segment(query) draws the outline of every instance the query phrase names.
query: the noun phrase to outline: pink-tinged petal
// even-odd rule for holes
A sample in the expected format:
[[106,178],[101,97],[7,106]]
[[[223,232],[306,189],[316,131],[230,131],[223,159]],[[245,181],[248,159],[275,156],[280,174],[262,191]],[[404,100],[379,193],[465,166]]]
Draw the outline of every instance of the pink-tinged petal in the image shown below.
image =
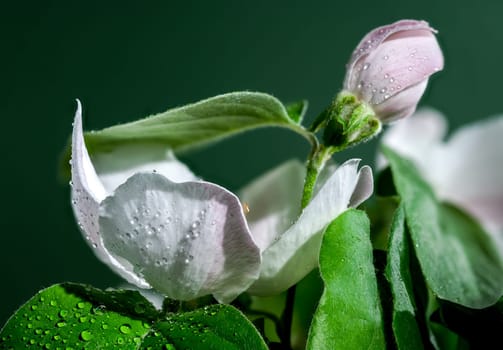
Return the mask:
[[[360,180],[360,176],[367,177],[370,171],[366,168],[363,172],[358,172],[358,166],[359,160],[353,159],[344,163],[332,174],[302,213],[298,219],[277,241],[273,243],[263,252],[261,269],[259,279],[250,287],[249,292],[256,295],[268,295],[280,293],[299,281],[317,265],[322,233],[326,226],[339,215],[349,207],[352,197],[358,184],[365,186],[369,184],[368,179]],[[362,194],[368,192],[363,189]],[[356,202],[360,201],[359,197]]]
[[266,248],[291,226],[296,219],[300,211],[300,206],[305,173],[305,166],[296,160],[292,160],[285,163],[263,175],[241,190],[239,196],[242,202],[248,207],[249,211],[246,215],[249,227],[256,243],[262,251]]
[[436,168],[434,185],[440,197],[463,207],[477,217],[488,227],[496,227],[503,231],[503,156],[502,152],[503,117],[489,119],[460,129],[443,145],[441,145],[436,159],[436,163],[432,165]]
[[186,165],[177,160],[172,151],[163,146],[150,144],[135,144],[118,147],[109,152],[96,154],[92,156],[92,161],[101,181],[108,193],[112,192],[134,174],[140,172],[155,172],[163,175],[174,182],[194,181],[198,179],[189,169]]
[[[414,32],[398,33],[393,35],[365,58],[365,62],[357,63],[356,67],[363,66],[360,74],[356,92],[372,105],[377,105],[410,87],[426,80],[430,75],[443,68],[443,55],[434,34],[428,30],[423,30]],[[419,97],[413,102],[417,103]]]
[[[423,173],[428,173],[431,169],[432,155],[437,151],[438,145],[446,134],[447,128],[447,124],[444,116],[435,110],[426,108],[422,108],[409,118],[402,120],[398,123],[391,125],[383,134],[381,142],[399,153],[403,156],[415,162]],[[377,161],[378,168],[383,169],[387,163],[383,156],[379,154]]]
[[442,69],[444,64],[443,55],[434,34],[435,32],[426,22],[406,20],[376,29],[367,35],[357,48],[348,65],[344,85],[344,89],[355,95],[371,106],[379,119],[386,123],[408,116],[414,111],[416,106],[425,90],[429,76]]
[[80,229],[87,242],[92,248],[98,258],[116,272],[128,281],[140,287],[146,288],[150,287],[147,283],[136,275],[126,271],[122,265],[107,252],[103,245],[99,230],[98,219],[99,204],[106,196],[106,192],[95,171],[86,148],[83,135],[82,124],[82,110],[80,102],[77,100],[77,109],[74,120],[72,138],[72,159],[71,163],[72,181],[71,191],[72,207]]
[[261,261],[260,252],[249,232],[241,205],[237,197],[223,188],[213,184],[204,182],[173,183],[160,174],[142,173],[132,176],[102,203],[100,210],[100,227],[105,247],[121,262],[126,261],[134,274],[140,275],[155,289],[171,298],[179,300],[189,300],[212,293],[219,302],[229,302],[245,290],[257,278]]
[[382,103],[374,107],[374,110],[379,117],[380,120],[384,123],[389,123],[412,115],[416,109],[417,104],[424,92],[427,86],[427,80],[425,80],[404,90],[400,93],[388,99]]
[[[392,24],[379,27],[371,31],[363,38],[354,51],[346,68],[346,75],[344,83],[344,88],[351,91],[355,91],[359,83],[358,79],[359,73],[364,68],[363,60],[385,40],[390,36],[398,32],[405,31],[409,31],[429,29],[430,28],[428,23],[424,21],[410,20],[401,20]],[[357,67],[356,67],[357,63],[361,64]]]

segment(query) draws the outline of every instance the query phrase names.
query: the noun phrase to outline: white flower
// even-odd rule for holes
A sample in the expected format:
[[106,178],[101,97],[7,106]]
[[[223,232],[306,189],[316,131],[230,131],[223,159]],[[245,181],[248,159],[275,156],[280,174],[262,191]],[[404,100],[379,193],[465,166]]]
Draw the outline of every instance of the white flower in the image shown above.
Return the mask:
[[[411,117],[392,126],[383,134],[382,142],[405,157],[413,161],[422,175],[430,184],[439,198],[452,203],[461,207],[478,219],[494,235],[503,252],[503,117],[492,118],[463,127],[453,133],[446,142],[442,141],[446,132],[446,121],[440,113],[430,109],[423,109]],[[382,156],[378,161],[381,168],[384,164]]]
[[96,154],[91,161],[84,142],[81,117],[81,107],[79,101],[73,128],[72,145],[72,205],[81,230],[99,259],[132,284],[142,288],[152,288],[172,299],[187,300],[211,294],[220,302],[229,302],[246,290],[256,294],[266,295],[281,292],[296,283],[317,265],[321,235],[326,225],[350,206],[358,205],[372,194],[372,175],[369,167],[363,167],[358,171],[358,160],[350,160],[332,172],[328,170],[310,204],[300,213],[300,200],[305,169],[299,162],[291,161],[270,172],[243,190],[241,199],[251,209],[246,218],[243,206],[237,196],[220,186],[196,178],[185,165],[177,161],[172,153],[158,146],[138,145],[117,148],[113,152]]

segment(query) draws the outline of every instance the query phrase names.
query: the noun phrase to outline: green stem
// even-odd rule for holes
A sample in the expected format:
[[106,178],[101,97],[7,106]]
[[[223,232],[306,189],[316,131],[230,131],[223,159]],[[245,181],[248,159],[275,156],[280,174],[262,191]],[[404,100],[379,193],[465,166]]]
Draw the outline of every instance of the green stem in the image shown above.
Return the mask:
[[304,209],[309,203],[312,197],[316,183],[318,177],[325,164],[335,151],[334,147],[325,147],[324,145],[320,145],[316,144],[313,148],[308,160],[306,174],[301,202],[301,208]]

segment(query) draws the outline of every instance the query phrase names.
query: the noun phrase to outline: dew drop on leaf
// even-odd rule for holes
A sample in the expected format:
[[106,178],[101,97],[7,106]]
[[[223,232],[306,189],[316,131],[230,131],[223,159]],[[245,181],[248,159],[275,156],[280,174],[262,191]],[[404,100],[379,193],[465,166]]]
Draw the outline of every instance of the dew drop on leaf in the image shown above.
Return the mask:
[[128,324],[124,324],[119,327],[120,332],[124,334],[129,334],[131,331],[131,326]]
[[80,338],[84,341],[88,341],[92,339],[92,334],[89,330],[85,330],[80,333]]

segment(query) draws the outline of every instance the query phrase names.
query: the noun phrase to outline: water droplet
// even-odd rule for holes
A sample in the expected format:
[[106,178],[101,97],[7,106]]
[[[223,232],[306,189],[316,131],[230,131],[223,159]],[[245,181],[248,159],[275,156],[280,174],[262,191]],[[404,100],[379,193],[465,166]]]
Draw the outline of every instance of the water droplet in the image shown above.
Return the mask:
[[29,324],[28,322],[27,327],[29,329],[33,328],[33,326],[30,322]]
[[380,91],[380,93],[385,93],[387,90],[386,86],[385,88],[384,86]]
[[103,323],[101,327],[103,327],[101,328],[105,330],[109,328],[108,324],[104,323]]
[[92,312],[97,315],[102,315],[106,309],[106,306],[104,305],[100,305],[98,306],[94,308],[93,308]]
[[85,330],[81,332],[80,335],[81,340],[85,341],[89,341],[93,338],[92,334],[89,330]]
[[365,63],[363,66],[363,70],[367,70],[370,66],[370,63]]
[[36,328],[35,333],[39,335],[42,334],[43,330],[42,332],[42,329],[37,329]]
[[63,309],[61,311],[60,309],[59,316],[63,318],[64,318],[68,315],[68,311]]
[[56,324],[58,328],[61,328],[66,326],[67,325],[66,322],[62,322],[64,321],[60,322],[59,322]]
[[392,78],[389,79],[389,82],[392,83],[396,80],[392,77]]
[[86,321],[88,320],[86,316],[83,316],[79,318],[79,322],[82,323],[88,322]]
[[116,343],[120,345],[124,344],[124,339],[122,337],[118,337],[116,341],[118,342]]
[[385,60],[388,60],[390,58],[388,57],[390,56],[387,55],[383,56],[384,61]]
[[77,306],[79,309],[83,309],[85,307],[85,303],[83,302],[79,302],[78,304],[77,302]]
[[33,310],[37,310],[38,308],[38,306],[36,305],[32,305],[31,308]]
[[191,227],[194,229],[196,229],[200,224],[200,222],[199,221],[195,221],[192,225]]
[[388,94],[384,95],[384,99],[388,99],[390,96],[391,95]]
[[412,71],[413,69],[412,65],[411,67],[410,65],[408,68],[408,71]]
[[389,78],[389,74],[386,73],[384,76],[384,79],[388,79]]
[[131,325],[127,324],[124,324],[119,327],[120,332],[124,334],[129,334],[131,331]]

